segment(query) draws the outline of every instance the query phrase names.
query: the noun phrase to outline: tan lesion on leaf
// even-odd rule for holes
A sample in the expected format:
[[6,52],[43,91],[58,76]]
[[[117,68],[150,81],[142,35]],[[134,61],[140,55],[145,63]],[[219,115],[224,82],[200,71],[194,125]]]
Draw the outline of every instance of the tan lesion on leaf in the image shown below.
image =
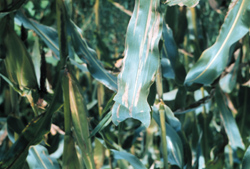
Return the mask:
[[119,117],[119,115],[120,103],[117,108],[116,115],[118,119]]
[[140,0],[138,0],[137,6],[137,10],[135,24],[133,34],[134,35],[135,35],[136,27],[139,15],[139,11],[140,7],[139,9],[140,4]]
[[128,108],[128,94],[129,90],[129,86],[126,82],[125,86],[125,90],[123,95],[122,96],[122,102],[126,108],[127,106]]
[[136,107],[138,103],[140,95],[142,84],[143,83],[140,83],[138,88],[137,91],[136,95],[135,100],[134,106]]

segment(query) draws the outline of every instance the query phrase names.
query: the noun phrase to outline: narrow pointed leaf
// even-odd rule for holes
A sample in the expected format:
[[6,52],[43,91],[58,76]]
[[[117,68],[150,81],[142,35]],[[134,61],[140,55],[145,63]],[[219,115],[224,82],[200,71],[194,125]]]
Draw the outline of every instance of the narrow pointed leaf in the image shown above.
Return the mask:
[[216,102],[220,110],[221,115],[220,113],[221,120],[223,124],[229,140],[229,145],[235,150],[237,150],[237,148],[240,148],[244,150],[245,147],[242,140],[238,127],[232,113],[228,107],[225,105],[228,105],[226,99],[223,95],[221,90],[217,87],[215,95]]
[[161,36],[162,30],[162,17],[158,10],[160,4],[159,0],[152,0],[148,1],[144,0],[136,0],[135,6],[132,17],[129,23],[126,38],[125,52],[125,56],[122,70],[118,77],[118,92],[114,99],[116,102],[112,110],[112,121],[117,125],[122,121],[128,118],[134,118],[140,120],[144,125],[148,127],[150,123],[150,108],[147,101],[147,96],[148,96],[150,87],[153,81],[160,62],[158,44]]
[[212,83],[223,71],[228,61],[230,48],[234,43],[240,39],[249,32],[250,24],[250,0],[238,0],[236,3],[234,0],[235,5],[231,5],[229,8],[229,12],[221,28],[220,33],[214,45],[203,52],[201,56],[197,62],[188,73],[185,82],[188,86],[193,83],[198,83],[207,85]]

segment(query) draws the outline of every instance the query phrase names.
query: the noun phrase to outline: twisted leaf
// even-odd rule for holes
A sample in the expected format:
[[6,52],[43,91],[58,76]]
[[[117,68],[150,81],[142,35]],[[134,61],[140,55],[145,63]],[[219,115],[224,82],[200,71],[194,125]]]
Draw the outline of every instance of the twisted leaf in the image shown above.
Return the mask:
[[161,36],[162,30],[162,19],[161,14],[158,12],[160,3],[159,0],[152,0],[148,1],[144,0],[136,0],[134,11],[131,19],[129,23],[126,38],[125,52],[125,56],[122,70],[118,77],[118,92],[114,99],[116,102],[113,107],[112,112],[112,121],[117,125],[122,121],[128,118],[134,118],[140,120],[144,125],[148,127],[150,123],[150,108],[147,101],[147,97],[149,93],[149,89],[154,79],[155,74],[160,62],[159,57],[159,51],[158,46],[159,40]]

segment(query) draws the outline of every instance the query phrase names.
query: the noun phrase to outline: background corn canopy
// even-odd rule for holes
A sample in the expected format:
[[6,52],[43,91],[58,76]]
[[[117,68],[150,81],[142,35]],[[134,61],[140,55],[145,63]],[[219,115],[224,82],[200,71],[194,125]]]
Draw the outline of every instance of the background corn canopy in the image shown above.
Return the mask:
[[72,168],[103,169],[122,168],[155,168],[219,169],[226,168],[249,169],[250,119],[247,113],[250,109],[248,102],[250,98],[250,42],[249,38],[250,20],[250,0],[210,0],[206,1],[192,0],[109,0],[84,0],[80,2],[67,0],[44,1],[0,0],[0,165],[0,169],[39,168],[63,169]]

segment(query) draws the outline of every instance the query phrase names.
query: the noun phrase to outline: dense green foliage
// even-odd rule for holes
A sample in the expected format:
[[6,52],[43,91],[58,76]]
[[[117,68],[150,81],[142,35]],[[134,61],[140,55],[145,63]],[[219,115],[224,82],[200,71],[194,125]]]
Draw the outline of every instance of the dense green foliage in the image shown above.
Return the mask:
[[250,94],[249,68],[250,64],[250,0],[209,0],[205,1],[191,0],[85,0],[81,1],[63,0],[44,1],[8,0],[0,0],[0,169],[32,168],[67,169],[81,168],[92,169],[134,168],[139,169],[150,168],[223,169],[250,169],[250,130],[248,112],[250,108],[248,101]]

